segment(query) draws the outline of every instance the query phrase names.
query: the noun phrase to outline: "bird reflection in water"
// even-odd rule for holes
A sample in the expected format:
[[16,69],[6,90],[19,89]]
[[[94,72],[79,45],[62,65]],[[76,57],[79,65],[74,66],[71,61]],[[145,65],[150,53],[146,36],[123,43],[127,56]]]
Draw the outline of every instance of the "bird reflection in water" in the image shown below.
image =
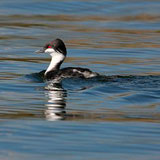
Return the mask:
[[46,88],[45,95],[46,96],[48,100],[46,101],[49,101],[45,104],[46,108],[45,113],[46,119],[50,121],[63,120],[65,117],[66,111],[65,113],[66,102],[65,98],[67,95],[67,91],[62,88],[61,84],[57,84],[49,82]]

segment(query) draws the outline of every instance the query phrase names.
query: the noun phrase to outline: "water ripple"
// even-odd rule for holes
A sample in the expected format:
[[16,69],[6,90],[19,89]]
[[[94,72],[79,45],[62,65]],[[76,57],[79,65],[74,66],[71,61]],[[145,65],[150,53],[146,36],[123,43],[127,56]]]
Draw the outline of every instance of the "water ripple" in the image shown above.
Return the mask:
[[[75,1],[71,0],[30,0],[26,1],[22,0],[6,1],[0,1],[0,115],[0,159],[10,159],[14,160],[21,159],[25,160],[58,159],[66,160],[75,159],[79,160],[98,159],[104,160],[108,159],[113,160],[136,159],[155,160],[159,159],[160,141],[159,135],[160,131],[159,122],[160,124],[160,74],[159,70],[160,58],[160,31],[159,27],[160,13],[160,2],[157,0],[148,1],[106,0],[97,1],[93,0],[79,0]],[[88,68],[104,76],[93,79],[64,79],[61,85],[56,86],[40,77],[38,73],[42,70],[46,69],[50,59],[46,54],[40,55],[34,53],[34,51],[40,48],[49,41],[58,38],[63,39],[68,49],[68,55],[63,67],[75,66]]]

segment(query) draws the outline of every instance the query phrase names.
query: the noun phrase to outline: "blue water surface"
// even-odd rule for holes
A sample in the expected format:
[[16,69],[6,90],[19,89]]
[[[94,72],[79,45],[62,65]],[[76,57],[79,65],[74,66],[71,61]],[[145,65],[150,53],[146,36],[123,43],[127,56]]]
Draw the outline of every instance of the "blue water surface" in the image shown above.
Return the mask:
[[[150,1],[127,1],[107,0],[95,1],[77,0],[79,1],[35,0],[18,0],[12,1],[6,0],[0,2],[0,111],[0,159],[6,160],[10,159],[15,160],[40,160],[44,159],[48,160],[52,159],[69,160],[73,159],[80,160],[95,160],[99,159],[104,160],[108,159],[113,160],[117,159],[122,160],[126,159],[135,160],[159,160],[160,140],[160,75],[159,71],[160,65],[160,16],[160,2],[156,0]],[[67,47],[68,55],[62,67],[76,66],[88,68],[100,74],[100,77],[88,79],[72,78],[64,79],[61,85],[56,85],[45,81],[39,76],[38,72],[46,69],[50,61],[49,55],[34,53],[54,38],[59,38],[63,39]]]

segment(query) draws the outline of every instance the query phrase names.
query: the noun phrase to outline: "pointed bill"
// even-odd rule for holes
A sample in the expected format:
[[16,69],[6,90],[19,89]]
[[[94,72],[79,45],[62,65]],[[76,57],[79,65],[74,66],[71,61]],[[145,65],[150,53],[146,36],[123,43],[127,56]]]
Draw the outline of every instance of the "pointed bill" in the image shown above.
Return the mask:
[[41,50],[36,50],[35,53],[45,53],[45,50],[43,49],[39,49]]

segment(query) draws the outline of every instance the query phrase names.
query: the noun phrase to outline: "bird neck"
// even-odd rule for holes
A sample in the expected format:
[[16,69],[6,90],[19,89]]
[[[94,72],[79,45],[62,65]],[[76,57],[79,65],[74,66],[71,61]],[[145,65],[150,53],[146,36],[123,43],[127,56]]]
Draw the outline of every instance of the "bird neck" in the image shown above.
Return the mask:
[[63,54],[59,53],[53,53],[55,54],[51,54],[51,58],[52,56],[51,61],[45,73],[45,76],[48,72],[53,71],[58,71],[59,70],[61,65],[63,62],[65,58],[65,56]]

